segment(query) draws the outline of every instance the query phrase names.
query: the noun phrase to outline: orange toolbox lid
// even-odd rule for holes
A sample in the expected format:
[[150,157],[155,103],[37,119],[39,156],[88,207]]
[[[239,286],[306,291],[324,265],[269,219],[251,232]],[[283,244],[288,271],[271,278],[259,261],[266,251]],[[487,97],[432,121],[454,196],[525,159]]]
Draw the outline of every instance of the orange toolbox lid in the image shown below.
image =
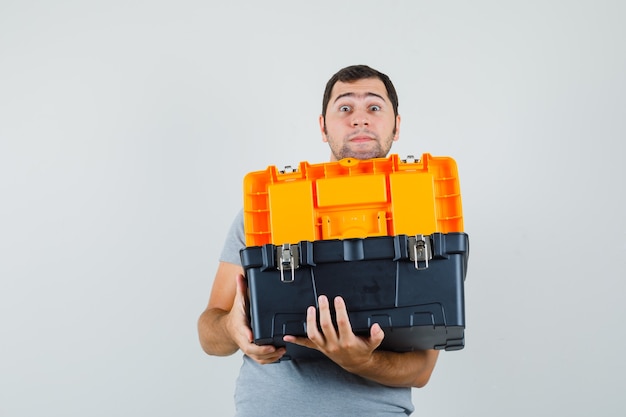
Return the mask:
[[339,161],[316,164],[301,162],[296,170],[288,166],[282,171],[271,165],[265,170],[248,173],[244,178],[244,225],[246,246],[296,244],[301,241],[356,238],[404,234],[409,235],[456,232],[463,232],[463,223],[460,188],[456,163],[451,157],[432,156],[426,152],[419,160],[410,156],[402,161],[395,153],[388,157],[363,160],[348,158]]

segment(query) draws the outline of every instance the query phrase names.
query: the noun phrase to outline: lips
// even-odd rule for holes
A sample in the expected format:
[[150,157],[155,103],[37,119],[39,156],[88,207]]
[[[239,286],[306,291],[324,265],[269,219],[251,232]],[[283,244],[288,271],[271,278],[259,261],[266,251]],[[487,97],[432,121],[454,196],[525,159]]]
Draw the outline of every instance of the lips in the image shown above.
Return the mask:
[[376,135],[369,131],[365,129],[361,129],[356,131],[350,136],[349,137],[349,141],[358,143],[372,141],[372,140],[376,140]]
[[360,143],[365,142],[366,142],[374,140],[374,139],[368,136],[357,136],[352,138],[351,137],[350,142]]

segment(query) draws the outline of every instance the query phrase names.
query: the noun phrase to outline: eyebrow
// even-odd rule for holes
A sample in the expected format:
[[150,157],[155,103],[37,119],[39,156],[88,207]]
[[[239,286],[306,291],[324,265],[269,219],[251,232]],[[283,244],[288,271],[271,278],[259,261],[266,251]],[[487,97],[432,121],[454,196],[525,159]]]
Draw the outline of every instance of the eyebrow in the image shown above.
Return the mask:
[[346,97],[366,97],[371,96],[376,97],[382,100],[382,101],[386,101],[383,96],[380,95],[372,92],[369,92],[361,94],[357,94],[353,92],[349,92],[338,95],[336,98],[333,102],[334,103],[338,101],[340,99]]

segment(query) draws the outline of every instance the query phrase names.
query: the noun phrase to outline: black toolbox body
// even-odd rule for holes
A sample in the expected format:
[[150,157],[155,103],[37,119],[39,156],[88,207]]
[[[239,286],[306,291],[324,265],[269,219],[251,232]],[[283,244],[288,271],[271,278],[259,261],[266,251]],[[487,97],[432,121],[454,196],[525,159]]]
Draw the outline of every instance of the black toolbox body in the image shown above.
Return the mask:
[[255,343],[261,345],[287,346],[287,353],[284,359],[319,356],[319,352],[283,342],[283,335],[306,336],[306,311],[309,306],[317,306],[318,295],[326,295],[331,301],[336,295],[344,298],[353,330],[356,334],[367,335],[371,326],[377,322],[386,334],[380,349],[400,352],[427,349],[459,350],[464,347],[465,314],[464,299],[464,284],[469,253],[469,236],[461,231],[413,237],[405,235],[372,237],[337,240],[301,241],[296,245],[279,246],[268,244],[243,248],[240,254],[248,285],[250,304],[250,320]]

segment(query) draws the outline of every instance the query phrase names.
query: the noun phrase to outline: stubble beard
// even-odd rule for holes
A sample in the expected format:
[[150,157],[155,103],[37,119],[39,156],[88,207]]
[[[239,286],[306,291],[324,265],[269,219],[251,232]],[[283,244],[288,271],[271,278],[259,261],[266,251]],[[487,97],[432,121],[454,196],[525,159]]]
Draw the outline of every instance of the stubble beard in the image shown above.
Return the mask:
[[[361,160],[375,158],[381,158],[386,156],[390,150],[393,143],[395,132],[392,132],[390,136],[383,141],[376,137],[375,140],[360,144],[351,143],[347,137],[342,142],[340,147],[331,146],[331,151],[336,159],[339,160],[346,158],[355,158]],[[330,136],[328,139],[329,143],[334,143],[334,140]]]

